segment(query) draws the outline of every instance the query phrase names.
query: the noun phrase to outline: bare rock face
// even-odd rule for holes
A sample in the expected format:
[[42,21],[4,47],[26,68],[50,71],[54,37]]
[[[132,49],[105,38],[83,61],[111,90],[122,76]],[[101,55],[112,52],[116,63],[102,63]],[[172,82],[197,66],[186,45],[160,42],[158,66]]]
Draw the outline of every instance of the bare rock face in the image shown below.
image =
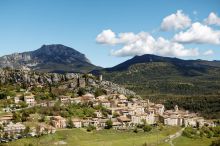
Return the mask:
[[34,51],[27,52],[21,53],[15,53],[13,54],[0,57],[0,68],[9,67],[14,69],[18,69],[25,68],[28,70],[30,69],[32,70],[44,72],[63,72],[61,73],[68,72],[81,72],[83,73],[88,72],[96,68],[96,66],[92,64],[91,63],[86,57],[85,55],[77,51],[72,48],[59,44],[55,44],[53,45],[44,45],[40,48]]
[[82,74],[76,73],[68,73],[64,74],[54,73],[44,73],[29,71],[18,70],[4,69],[0,69],[0,83],[3,84],[9,83],[16,84],[24,84],[28,86],[43,85],[56,85],[61,89],[67,89],[71,90],[76,91],[76,93],[79,88],[84,88],[90,93],[94,93],[97,88],[99,88],[108,91],[109,94],[115,94],[113,93],[123,94],[127,96],[136,96],[136,93],[127,89],[123,88],[123,87],[109,81],[101,81],[96,77],[92,75],[87,76]]

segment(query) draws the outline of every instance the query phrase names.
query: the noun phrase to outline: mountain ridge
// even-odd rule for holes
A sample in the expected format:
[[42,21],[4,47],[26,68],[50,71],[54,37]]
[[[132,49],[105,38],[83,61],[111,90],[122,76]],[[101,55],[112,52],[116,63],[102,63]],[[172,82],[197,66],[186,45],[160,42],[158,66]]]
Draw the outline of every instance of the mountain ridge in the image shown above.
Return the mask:
[[[139,63],[154,62],[170,62],[175,63],[175,62],[188,64],[193,62],[194,63],[199,63],[201,65],[205,65],[205,63],[213,63],[214,65],[211,66],[216,66],[220,67],[220,61],[215,60],[213,61],[203,60],[199,59],[195,60],[187,60],[181,59],[174,57],[167,57],[159,56],[151,54],[146,54],[139,56],[135,56],[132,58],[117,65],[110,68],[106,68],[107,71],[124,70],[128,69],[129,66],[135,64]],[[212,65],[208,64],[206,65],[210,65],[210,66]],[[216,64],[214,64],[215,62]]]
[[20,68],[24,67],[32,70],[46,72],[82,72],[84,73],[99,67],[93,65],[85,55],[72,48],[65,46],[61,44],[53,44],[49,45],[42,45],[39,49],[32,51],[20,53],[14,53],[10,55],[7,55],[0,57],[0,65],[1,69],[3,67]]

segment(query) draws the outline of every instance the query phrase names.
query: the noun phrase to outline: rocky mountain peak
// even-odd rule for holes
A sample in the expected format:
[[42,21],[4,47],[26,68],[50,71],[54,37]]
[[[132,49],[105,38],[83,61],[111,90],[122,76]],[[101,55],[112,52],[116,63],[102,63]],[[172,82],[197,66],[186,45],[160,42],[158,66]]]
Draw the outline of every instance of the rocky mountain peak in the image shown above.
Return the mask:
[[43,45],[38,49],[34,51],[8,55],[6,56],[0,57],[0,67],[9,67],[17,69],[19,69],[25,66],[33,70],[47,72],[87,72],[97,67],[91,63],[86,57],[85,55],[74,49],[70,47],[65,46],[61,44],[52,44],[50,45]]

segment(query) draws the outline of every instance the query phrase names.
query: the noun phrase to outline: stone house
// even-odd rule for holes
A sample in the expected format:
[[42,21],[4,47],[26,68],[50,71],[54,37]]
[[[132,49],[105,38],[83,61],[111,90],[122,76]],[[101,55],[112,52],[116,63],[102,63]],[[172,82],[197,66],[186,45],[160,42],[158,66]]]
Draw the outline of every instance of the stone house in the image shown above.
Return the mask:
[[4,127],[4,132],[10,135],[13,134],[22,133],[20,132],[24,131],[26,127],[22,124],[20,123],[15,123],[15,124],[11,122],[12,123],[10,123]]
[[44,134],[53,134],[57,131],[56,130],[53,126],[45,124],[41,124],[43,123],[39,124],[38,123],[39,129],[39,133]]
[[156,104],[152,107],[155,109],[155,113],[159,115],[163,115],[163,114],[165,110],[165,109],[164,105],[160,104]]
[[122,94],[118,96],[118,100],[123,103],[126,102],[127,102],[127,97],[124,95]]
[[14,99],[14,103],[17,104],[21,101],[19,96],[15,96]]
[[101,111],[96,111],[95,113],[94,111],[95,117],[100,118],[104,117],[103,116]]
[[91,124],[91,120],[89,119],[86,119],[82,120],[82,125],[83,127],[87,127]]
[[113,118],[111,119],[112,123],[112,128],[116,130],[120,129],[122,127],[122,123],[117,120],[116,118]]
[[121,117],[117,117],[118,122],[121,122],[122,123],[122,127],[130,127],[131,121],[131,119],[126,116],[119,116]]
[[71,98],[70,101],[71,103],[75,103],[76,104],[81,103],[81,97],[77,97],[75,98]]
[[31,95],[24,96],[24,100],[27,105],[28,103],[28,106],[34,106],[36,103],[34,96],[34,95],[31,94]]
[[66,128],[67,124],[66,126],[66,119],[60,116],[53,116],[52,118],[51,116],[51,121],[52,125],[56,128]]
[[13,118],[13,115],[11,114],[6,114],[8,115],[4,115],[0,117],[0,123],[2,124],[6,124],[11,122]]
[[106,126],[106,122],[110,119],[98,119],[99,121],[99,127],[104,128]]
[[102,100],[101,103],[102,106],[106,108],[110,108],[111,107],[111,103],[107,100]]
[[91,122],[89,123],[95,127],[98,127],[100,123],[99,124],[99,119],[97,118],[92,118]]
[[82,127],[82,123],[81,119],[75,118],[74,119],[73,117],[72,122],[75,128],[81,128]]
[[71,98],[70,96],[65,96],[63,95],[59,97],[61,103],[69,103]]
[[95,98],[98,100],[102,100],[107,99],[107,96],[106,95],[102,95]]
[[182,126],[183,124],[183,119],[178,115],[171,115],[169,116],[165,115],[164,117],[163,115],[163,120],[165,125],[176,126]]
[[141,106],[136,106],[134,109],[135,113],[138,114],[144,114],[145,112],[145,108]]

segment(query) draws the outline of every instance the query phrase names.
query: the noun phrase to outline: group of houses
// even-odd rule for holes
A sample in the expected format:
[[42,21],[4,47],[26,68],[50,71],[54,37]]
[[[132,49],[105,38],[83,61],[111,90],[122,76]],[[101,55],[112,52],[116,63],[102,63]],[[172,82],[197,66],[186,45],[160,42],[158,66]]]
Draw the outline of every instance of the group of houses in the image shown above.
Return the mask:
[[[64,106],[68,103],[73,103],[77,104],[84,103],[90,103],[93,107],[97,106],[101,106],[105,108],[108,112],[104,114],[103,112],[98,110],[94,112],[94,116],[82,119],[75,117],[72,118],[71,121],[75,128],[88,127],[90,124],[98,129],[102,129],[106,127],[106,122],[111,119],[112,123],[112,127],[119,130],[126,129],[131,129],[140,124],[146,123],[150,125],[156,124],[158,122],[165,124],[163,125],[178,126],[187,126],[200,127],[205,125],[208,126],[215,126],[213,122],[205,120],[203,117],[199,117],[196,113],[191,113],[188,111],[180,110],[176,104],[173,110],[165,110],[164,104],[157,104],[153,103],[148,100],[144,100],[139,98],[128,98],[122,94],[115,94],[103,95],[96,97],[92,94],[87,94],[74,98],[69,97],[71,96],[60,96],[59,100],[62,106]],[[38,125],[38,132],[45,133],[54,133],[56,130],[56,128],[66,128],[68,120],[58,115],[49,117],[51,125],[41,124]],[[25,126],[21,123],[12,124],[12,115],[6,115],[0,118],[0,124],[4,124],[4,132],[9,134],[12,133],[18,133],[25,130]],[[54,106],[55,101],[49,101],[42,103],[37,103],[33,94],[29,94],[24,97],[24,101],[29,107],[38,106]],[[15,96],[14,101],[16,103],[20,103],[20,98]],[[36,129],[32,130],[36,134]]]
[[[149,101],[150,100],[145,100],[136,98],[132,98],[128,99],[125,95],[115,94],[103,95],[96,97],[92,94],[87,94],[76,98],[72,98],[69,96],[60,96],[60,102],[64,105],[67,103],[75,103],[77,104],[82,103],[86,103],[90,102],[94,107],[100,105],[108,110],[108,114],[104,115],[101,111],[95,111],[95,117],[89,117],[85,119],[74,118],[72,119],[73,125],[77,128],[86,127],[89,125],[95,126],[98,129],[103,129],[106,125],[106,121],[110,120],[112,121],[112,125],[114,129],[126,129],[135,127],[136,125],[146,123],[152,125],[160,122],[166,125],[175,126],[191,126],[195,127],[199,126],[200,127],[205,125],[208,126],[215,126],[213,122],[206,120],[202,117],[199,117],[198,114],[183,110],[179,110],[177,104],[173,110],[165,110],[164,105],[160,104],[156,104]],[[57,128],[64,128],[66,125],[66,119],[60,116],[53,118],[53,126]]]

